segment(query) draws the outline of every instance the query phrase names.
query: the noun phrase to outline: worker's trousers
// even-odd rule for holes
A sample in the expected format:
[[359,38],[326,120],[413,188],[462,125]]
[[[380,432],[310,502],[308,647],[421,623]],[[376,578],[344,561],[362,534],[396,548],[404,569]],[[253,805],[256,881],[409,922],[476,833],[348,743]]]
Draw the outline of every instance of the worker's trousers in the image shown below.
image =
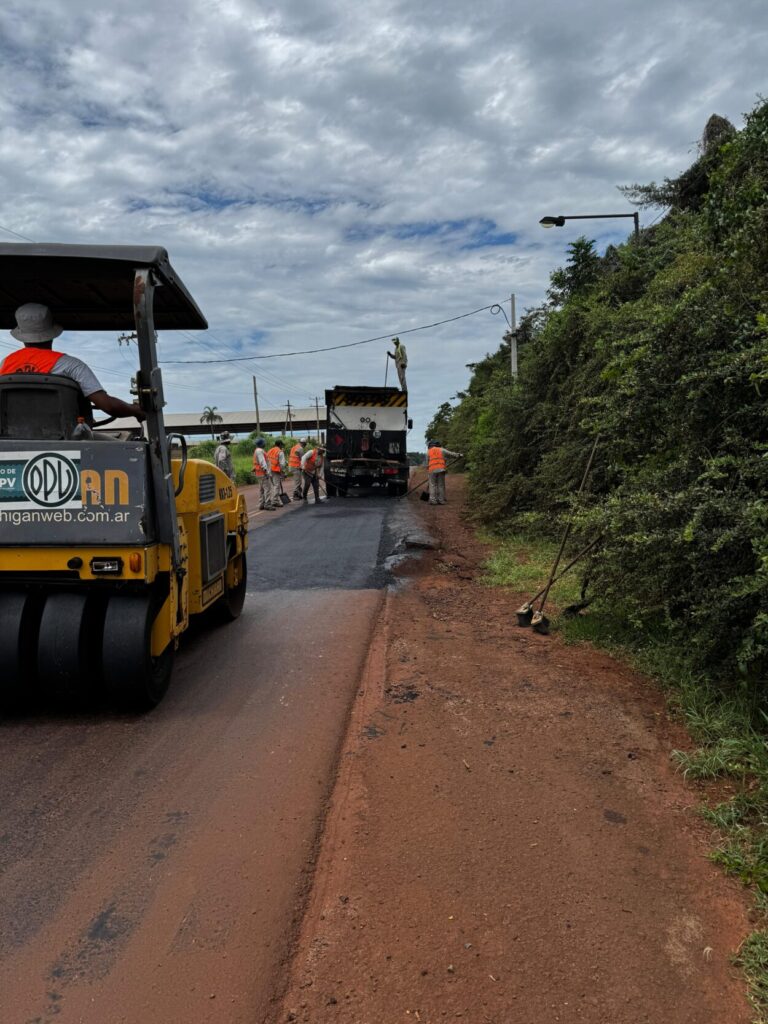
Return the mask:
[[311,474],[304,472],[303,477],[304,483],[303,496],[306,501],[310,487],[312,487],[314,495],[315,502],[319,502],[319,486],[317,473]]
[[300,500],[303,496],[303,481],[304,475],[301,468],[294,468],[293,471],[294,485],[293,496],[294,500]]
[[263,510],[270,504],[271,496],[271,490],[269,478],[265,476],[261,476],[257,478],[259,489],[259,508]]
[[446,472],[443,470],[429,472],[429,498],[430,504],[446,504],[446,493],[445,482]]
[[406,368],[400,365],[396,365],[396,368],[400,385],[401,390],[405,391],[407,390],[406,383]]
[[281,508],[280,493],[280,482],[281,478],[277,473],[268,478],[268,495],[266,499],[266,508]]

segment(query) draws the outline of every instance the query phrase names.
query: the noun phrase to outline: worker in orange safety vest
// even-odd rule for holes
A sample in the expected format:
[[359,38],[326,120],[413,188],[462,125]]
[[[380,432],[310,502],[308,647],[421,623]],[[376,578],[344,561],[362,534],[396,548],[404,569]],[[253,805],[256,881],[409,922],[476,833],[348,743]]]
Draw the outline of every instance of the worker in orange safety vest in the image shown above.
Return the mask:
[[446,503],[445,479],[446,475],[446,458],[460,458],[462,453],[457,453],[441,447],[440,442],[436,440],[430,440],[428,444],[427,463],[429,478],[429,503],[433,505],[442,505]]
[[270,500],[267,505],[273,509],[282,508],[280,497],[282,493],[282,478],[286,475],[287,469],[283,441],[277,440],[271,449],[265,454],[269,464],[270,474]]
[[288,467],[292,474],[294,479],[293,501],[301,501],[303,496],[303,476],[301,466],[301,461],[308,443],[308,438],[302,438],[291,448],[288,463]]
[[304,482],[303,501],[307,502],[310,485],[313,490],[315,503],[319,503],[319,477],[323,467],[326,448],[323,446],[319,446],[309,451],[303,456],[301,465]]
[[263,438],[259,438],[256,442],[253,459],[253,470],[259,486],[259,508],[264,511],[272,509],[271,498],[272,490],[270,465],[265,452],[265,442]]

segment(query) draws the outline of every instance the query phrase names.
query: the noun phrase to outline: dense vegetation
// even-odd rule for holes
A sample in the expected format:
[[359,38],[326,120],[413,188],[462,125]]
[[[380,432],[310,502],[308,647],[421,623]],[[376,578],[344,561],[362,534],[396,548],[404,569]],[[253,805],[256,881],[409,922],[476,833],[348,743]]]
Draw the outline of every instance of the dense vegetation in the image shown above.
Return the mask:
[[[476,366],[458,405],[443,404],[426,432],[451,448],[468,453],[475,508],[485,523],[518,528],[521,522],[555,533],[563,516],[575,507],[578,528],[573,541],[603,535],[600,551],[589,567],[591,591],[634,627],[684,649],[691,667],[726,687],[737,683],[761,704],[768,692],[762,684],[768,662],[768,227],[768,103],[755,108],[740,132],[716,116],[708,124],[698,161],[680,179],[624,190],[642,206],[670,205],[664,216],[635,239],[600,256],[584,237],[571,244],[567,265],[553,273],[546,303],[526,314],[518,331],[519,377],[509,381],[509,340]],[[594,439],[601,438],[588,496],[575,505],[573,496]]]
[[[721,835],[715,859],[755,888],[758,905],[768,919],[768,397],[768,103],[759,104],[738,132],[722,118],[709,119],[696,163],[677,179],[623,190],[639,206],[658,210],[639,238],[599,255],[586,237],[571,244],[566,266],[553,272],[546,301],[525,315],[518,331],[519,376],[510,381],[508,336],[497,352],[474,366],[470,382],[457,405],[443,404],[426,432],[452,449],[467,452],[474,510],[496,534],[556,537],[568,515],[574,514],[573,550],[594,537],[603,537],[594,559],[581,569],[593,601],[584,616],[563,625],[567,636],[618,645],[662,679],[702,747],[676,757],[686,773],[702,778],[727,774],[738,781],[735,797],[705,812]],[[768,928],[756,932],[742,947],[741,960],[752,983],[759,1021],[768,1021]],[[600,438],[588,492],[574,497],[594,439]]]

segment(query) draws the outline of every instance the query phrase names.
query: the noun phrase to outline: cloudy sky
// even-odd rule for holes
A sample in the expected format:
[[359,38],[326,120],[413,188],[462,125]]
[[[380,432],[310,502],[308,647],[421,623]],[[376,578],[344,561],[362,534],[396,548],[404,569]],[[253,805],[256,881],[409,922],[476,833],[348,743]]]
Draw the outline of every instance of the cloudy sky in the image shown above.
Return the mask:
[[[400,332],[517,296],[519,310],[540,300],[569,240],[585,230],[603,246],[624,237],[627,222],[600,222],[544,232],[537,224],[543,214],[631,211],[615,186],[674,175],[689,165],[708,115],[716,111],[738,124],[766,88],[767,0],[599,0],[475,1],[441,0],[286,0],[274,5],[253,0],[162,0],[152,5],[76,0],[4,0],[0,12],[0,209],[1,239],[14,241],[13,231],[36,241],[162,244],[209,320],[209,332],[161,336],[161,357],[168,360],[282,353]],[[170,410],[243,409],[252,405],[251,373],[258,375],[261,407],[306,403],[334,383],[383,384],[385,342],[335,352],[211,366],[169,364],[165,370]],[[466,365],[499,345],[503,318],[486,313],[403,337],[410,355],[409,387],[417,448],[433,410],[467,383]],[[61,347],[90,361],[110,392],[125,396],[135,358],[110,335],[77,336]]]

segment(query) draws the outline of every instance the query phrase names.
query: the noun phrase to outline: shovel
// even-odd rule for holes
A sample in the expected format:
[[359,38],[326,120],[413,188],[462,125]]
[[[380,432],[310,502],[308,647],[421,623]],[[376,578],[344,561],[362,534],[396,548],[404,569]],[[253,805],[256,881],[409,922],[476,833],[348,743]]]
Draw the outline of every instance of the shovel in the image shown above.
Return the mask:
[[[551,588],[554,582],[563,553],[573,525],[573,519],[569,518],[562,537],[559,549],[551,570],[549,580],[541,592],[541,601],[537,612],[533,613],[530,620],[531,627],[536,631],[544,635],[548,634],[549,621],[543,613],[544,607]],[[600,435],[596,435],[590,455],[576,496],[582,494],[592,467],[595,455],[600,439]],[[518,624],[523,625],[529,624],[521,619],[518,612]],[[532,605],[533,601],[527,603]]]
[[[541,632],[541,628],[544,617],[540,612],[534,613],[534,604],[546,591],[547,587],[555,584],[579,561],[602,540],[602,534],[581,551],[544,587],[536,594],[522,605],[516,612],[518,626],[523,627],[531,626],[540,627],[537,631]],[[548,626],[548,619],[544,627]],[[541,616],[536,620],[536,615]],[[534,626],[534,618],[536,622],[536,626]]]
[[279,495],[281,503],[283,506],[287,505],[291,503],[291,500],[283,491],[282,477],[280,480],[280,495]]

